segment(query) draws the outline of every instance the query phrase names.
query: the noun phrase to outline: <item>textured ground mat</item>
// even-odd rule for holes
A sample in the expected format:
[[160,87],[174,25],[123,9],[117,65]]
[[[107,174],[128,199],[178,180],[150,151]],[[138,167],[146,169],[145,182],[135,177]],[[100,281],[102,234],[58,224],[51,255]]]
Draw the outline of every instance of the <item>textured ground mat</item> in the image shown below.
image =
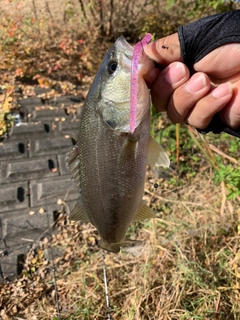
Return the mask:
[[[32,246],[51,229],[61,209],[61,200],[65,201],[72,207],[79,195],[78,191],[66,167],[65,155],[75,143],[79,127],[79,112],[83,103],[82,96],[60,96],[45,100],[34,96],[18,101],[20,108],[14,115],[16,124],[10,128],[8,136],[0,144],[0,282],[9,281],[13,279],[21,272],[24,261],[25,255]],[[69,108],[76,111],[68,113]]]

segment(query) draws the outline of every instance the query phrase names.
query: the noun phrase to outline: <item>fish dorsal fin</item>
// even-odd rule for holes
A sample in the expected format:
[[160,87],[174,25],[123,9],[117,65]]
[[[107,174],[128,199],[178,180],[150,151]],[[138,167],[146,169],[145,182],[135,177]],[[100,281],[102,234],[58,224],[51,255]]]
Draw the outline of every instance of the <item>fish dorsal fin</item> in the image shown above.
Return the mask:
[[86,223],[90,221],[89,220],[84,209],[81,199],[79,197],[79,199],[74,208],[71,212],[69,216],[69,219],[74,221],[78,221],[82,223]]
[[66,158],[67,166],[69,170],[72,174],[72,178],[76,181],[78,186],[80,185],[80,177],[79,168],[80,160],[79,156],[78,147],[76,144],[66,155]]
[[162,147],[156,140],[151,137],[150,137],[148,146],[147,161],[147,165],[148,163],[151,167],[158,166],[169,167],[170,163],[169,157],[168,156]]
[[155,215],[152,210],[148,207],[144,201],[142,201],[140,206],[139,210],[135,219],[135,221],[142,221],[146,219],[156,218],[155,217]]

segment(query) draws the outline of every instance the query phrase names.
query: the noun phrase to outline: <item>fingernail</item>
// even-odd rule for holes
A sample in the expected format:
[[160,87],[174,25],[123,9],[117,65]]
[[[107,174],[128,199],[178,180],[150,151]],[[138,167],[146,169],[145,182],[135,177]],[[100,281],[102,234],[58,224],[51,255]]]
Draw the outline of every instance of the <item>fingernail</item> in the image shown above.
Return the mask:
[[167,82],[171,84],[175,84],[179,82],[186,74],[186,70],[183,64],[181,63],[174,63],[170,65],[169,66],[167,72],[165,75],[165,78]]
[[187,84],[186,83],[185,89],[191,93],[195,93],[203,89],[206,85],[206,79],[204,75],[202,74],[196,74],[198,75],[193,75]]
[[228,83],[225,83],[220,85],[212,91],[212,96],[216,98],[222,98],[226,96],[232,92],[232,85],[229,81]]

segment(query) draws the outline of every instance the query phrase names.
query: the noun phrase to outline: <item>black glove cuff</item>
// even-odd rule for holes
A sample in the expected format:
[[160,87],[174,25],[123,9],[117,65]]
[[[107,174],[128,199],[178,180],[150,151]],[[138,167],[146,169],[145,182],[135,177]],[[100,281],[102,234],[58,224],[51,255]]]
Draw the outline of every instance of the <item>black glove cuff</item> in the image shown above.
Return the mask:
[[213,118],[210,123],[206,129],[197,129],[197,131],[203,134],[210,133],[208,132],[213,132],[214,134],[218,134],[222,132],[225,132],[229,134],[237,137],[240,138],[240,126],[239,128],[235,130],[227,126],[221,119],[217,113]]

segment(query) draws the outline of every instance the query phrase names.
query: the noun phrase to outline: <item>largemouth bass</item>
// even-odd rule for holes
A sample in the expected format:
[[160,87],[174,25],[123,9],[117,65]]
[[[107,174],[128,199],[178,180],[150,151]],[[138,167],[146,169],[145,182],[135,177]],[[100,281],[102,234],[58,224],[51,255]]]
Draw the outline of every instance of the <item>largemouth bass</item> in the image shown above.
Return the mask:
[[143,77],[154,66],[153,62],[143,52],[138,67],[138,94],[136,114],[136,129],[131,134],[129,124],[131,62],[134,48],[126,41],[124,37],[120,37],[108,51],[92,84],[86,99],[80,119],[80,129],[77,143],[67,155],[67,162],[70,170],[80,189],[80,197],[69,218],[82,223],[91,222],[97,229],[101,238],[101,248],[115,253],[119,252],[120,246],[126,244],[125,235],[129,226],[132,221],[155,217],[150,208],[142,201],[147,164],[169,166],[169,159],[161,146],[150,137],[150,98],[149,91]]

